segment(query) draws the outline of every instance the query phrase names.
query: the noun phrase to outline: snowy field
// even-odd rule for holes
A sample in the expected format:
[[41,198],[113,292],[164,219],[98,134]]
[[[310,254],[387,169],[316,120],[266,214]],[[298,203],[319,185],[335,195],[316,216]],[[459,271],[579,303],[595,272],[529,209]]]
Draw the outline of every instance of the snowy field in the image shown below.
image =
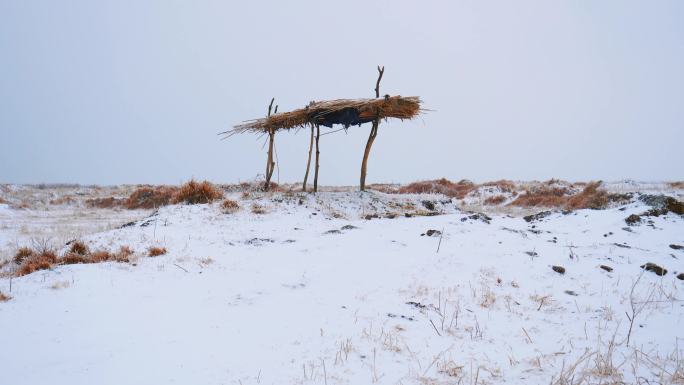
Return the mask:
[[[135,253],[131,263],[70,264],[10,279],[12,262],[6,262],[0,290],[12,298],[0,305],[0,384],[475,384],[684,383],[684,282],[680,278],[684,265],[684,217],[673,213],[645,218],[640,224],[627,225],[625,218],[652,209],[636,195],[629,203],[602,210],[554,211],[529,221],[522,216],[543,211],[480,207],[484,214],[464,211],[478,206],[478,200],[457,200],[442,196],[346,192],[318,193],[226,193],[241,206],[236,213],[224,214],[219,204],[173,205],[154,210],[91,209],[63,202],[22,208],[0,203],[0,255],[9,260],[18,246],[48,238],[60,245],[76,237],[93,249],[129,246]],[[663,192],[660,186],[626,183],[609,185],[613,191]],[[58,197],[68,194],[58,188],[20,193]],[[168,254],[149,258],[145,251],[152,246],[166,247]],[[112,190],[72,188],[90,195],[111,196]],[[648,262],[668,270],[663,276],[640,268]],[[20,186],[4,186],[6,195],[17,196]],[[664,192],[682,200],[681,190]],[[122,196],[130,192],[127,188],[115,188]]]

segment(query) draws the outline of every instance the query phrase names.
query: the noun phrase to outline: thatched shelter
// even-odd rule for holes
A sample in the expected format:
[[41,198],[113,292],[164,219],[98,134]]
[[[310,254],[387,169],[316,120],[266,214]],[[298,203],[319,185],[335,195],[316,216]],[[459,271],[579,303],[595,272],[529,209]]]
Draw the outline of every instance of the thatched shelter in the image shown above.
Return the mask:
[[311,102],[307,107],[287,112],[277,113],[265,118],[251,120],[235,126],[232,130],[221,133],[229,136],[241,133],[267,133],[271,130],[287,130],[295,128],[300,128],[310,125],[315,126],[320,125],[330,127],[335,124],[342,125],[346,127],[362,124],[388,118],[412,119],[421,113],[421,101],[419,97],[386,96],[382,98],[372,99],[340,99],[327,101]]
[[380,121],[387,118],[412,119],[418,116],[422,111],[420,98],[415,96],[410,97],[394,96],[387,95],[380,97],[380,82],[384,73],[384,67],[378,66],[378,76],[375,89],[375,99],[340,99],[327,101],[311,102],[307,107],[287,112],[277,113],[277,105],[275,113],[271,114],[272,100],[265,118],[250,120],[235,126],[230,130],[220,133],[225,137],[229,137],[235,134],[248,133],[267,134],[269,138],[269,146],[264,189],[268,191],[275,164],[274,160],[274,138],[277,131],[303,128],[309,125],[311,132],[307,165],[303,183],[303,191],[306,191],[313,149],[315,142],[315,162],[313,192],[317,191],[320,150],[319,151],[320,125],[330,127],[336,124],[347,128],[353,125],[361,125],[365,123],[372,123],[371,129],[362,160],[360,182],[360,191],[365,190],[365,184],[367,164],[370,151],[377,134]]

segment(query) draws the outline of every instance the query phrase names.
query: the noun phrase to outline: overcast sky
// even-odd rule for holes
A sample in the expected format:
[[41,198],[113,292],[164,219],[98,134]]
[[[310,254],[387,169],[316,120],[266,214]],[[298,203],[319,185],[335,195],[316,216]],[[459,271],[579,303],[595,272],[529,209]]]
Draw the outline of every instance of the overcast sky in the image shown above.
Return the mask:
[[[473,180],[562,178],[572,180],[604,179],[684,180],[684,1],[318,1],[64,1],[0,0],[0,183],[72,182],[106,184],[133,183],[178,183],[192,177],[220,182],[248,181],[264,173],[266,156],[263,140],[252,134],[220,141],[217,133],[245,120],[264,116],[271,97],[275,97],[281,111],[302,107],[313,99],[372,97],[378,64],[386,66],[380,93],[420,96],[431,111],[414,122],[383,121],[369,161],[368,182],[402,182],[441,177]],[[321,137],[321,184],[357,184],[369,124]],[[309,138],[306,131],[276,135],[279,169],[273,177],[283,182],[301,181],[304,175]]]

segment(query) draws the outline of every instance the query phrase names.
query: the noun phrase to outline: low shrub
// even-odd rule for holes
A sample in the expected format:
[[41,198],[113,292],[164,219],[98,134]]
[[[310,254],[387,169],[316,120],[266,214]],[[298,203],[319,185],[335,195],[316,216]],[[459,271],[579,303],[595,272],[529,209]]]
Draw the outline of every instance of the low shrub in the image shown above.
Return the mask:
[[251,212],[254,214],[264,214],[266,213],[266,209],[261,205],[257,203],[253,203],[251,207]]
[[572,192],[566,187],[549,187],[545,185],[541,185],[527,190],[516,198],[510,205],[521,207],[535,207],[539,206],[548,207],[563,207],[567,201],[568,197]]
[[17,250],[13,259],[16,264],[19,265],[27,258],[33,255],[33,253],[34,253],[32,249],[27,247],[22,247]]
[[437,180],[415,182],[405,186],[403,186],[397,190],[398,193],[403,194],[435,193],[437,193],[462,200],[466,195],[479,187],[472,182],[467,180],[462,180],[456,183],[450,181],[444,178]]
[[85,204],[89,207],[91,207],[104,209],[108,209],[120,207],[127,202],[125,199],[110,197],[106,198],[100,198],[86,199]]
[[513,182],[508,180],[497,180],[499,181],[487,182],[482,184],[482,186],[493,187],[497,187],[501,192],[505,192],[509,193],[515,191],[517,185]]
[[609,194],[604,190],[599,189],[602,182],[598,181],[599,182],[591,182],[587,184],[581,192],[570,197],[565,205],[565,209],[571,210],[584,209],[602,209],[608,206],[609,200]]
[[229,199],[225,199],[221,204],[221,208],[223,212],[227,214],[231,214],[235,212],[239,209],[239,206],[237,202]]
[[109,261],[114,260],[116,259],[114,254],[106,250],[99,250],[93,252],[89,255],[90,263],[97,263]]
[[79,255],[84,255],[88,254],[88,247],[81,241],[77,240],[72,242],[69,250],[71,254],[72,253]]
[[[548,187],[549,182],[544,185],[528,190],[523,194],[519,195],[510,205],[529,208],[532,207],[541,207],[558,208],[567,210],[590,209],[602,209],[608,206],[611,200],[611,195],[604,190],[600,189],[602,182],[599,181],[582,184],[584,187],[582,191],[575,193],[568,187]],[[553,180],[553,184],[557,184],[557,181]]]
[[160,207],[171,204],[178,189],[177,187],[167,186],[159,186],[155,187],[140,187],[133,192],[124,203],[125,207],[129,209],[151,209]]
[[70,252],[69,252],[64,255],[58,260],[58,264],[62,265],[77,264],[84,264],[91,263],[91,261],[86,255]]
[[0,291],[0,302],[4,302],[9,301],[12,297],[8,295],[7,295]]
[[190,181],[181,186],[175,194],[173,198],[173,203],[200,204],[210,203],[223,197],[223,192],[206,180],[202,182],[198,182],[194,180],[190,180]]
[[54,250],[49,249],[45,249],[40,252],[34,252],[22,262],[18,269],[16,273],[19,276],[27,275],[36,271],[43,270],[51,269],[58,261],[58,257]]
[[503,195],[494,195],[496,196],[491,196],[485,199],[484,202],[485,205],[499,205],[505,202],[507,198]]
[[167,253],[167,249],[163,247],[150,247],[148,250],[148,256],[153,257],[154,257],[166,254]]

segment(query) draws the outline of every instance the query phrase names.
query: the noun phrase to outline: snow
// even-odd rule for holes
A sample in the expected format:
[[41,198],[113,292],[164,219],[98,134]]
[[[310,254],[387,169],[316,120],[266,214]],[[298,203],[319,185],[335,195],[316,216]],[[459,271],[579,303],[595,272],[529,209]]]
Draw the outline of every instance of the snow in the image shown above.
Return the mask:
[[[379,193],[328,192],[312,194],[231,195],[242,207],[236,214],[223,214],[218,204],[164,207],[154,214],[141,212],[135,225],[84,235],[91,248],[114,249],[127,244],[140,256],[133,264],[111,263],[63,266],[12,280],[11,300],[0,304],[0,383],[5,384],[274,384],[357,384],[548,383],[586,354],[591,355],[576,368],[596,382],[617,379],[633,384],[638,376],[656,382],[671,382],[682,354],[683,282],[675,277],[683,268],[684,251],[670,249],[669,244],[684,244],[684,218],[671,214],[652,219],[654,224],[627,227],[623,218],[648,209],[641,202],[603,210],[581,210],[565,216],[560,211],[532,224],[504,213],[491,214],[489,223],[459,210],[449,198],[431,195],[387,195]],[[628,347],[626,341],[632,302],[648,300],[643,312],[637,316]],[[638,267],[649,261],[669,269],[662,278]],[[404,217],[405,212],[425,214],[425,200],[433,202],[441,215]],[[153,258],[143,256],[150,245],[167,247],[169,254]],[[12,215],[0,211],[0,218],[7,221],[24,214],[16,209]],[[0,278],[0,290],[9,293],[9,278]],[[265,208],[266,214],[253,214],[250,209],[256,203]],[[551,270],[554,264],[566,267],[563,276]],[[429,228],[444,234],[423,236]],[[599,265],[610,265],[612,272],[603,271]]]

